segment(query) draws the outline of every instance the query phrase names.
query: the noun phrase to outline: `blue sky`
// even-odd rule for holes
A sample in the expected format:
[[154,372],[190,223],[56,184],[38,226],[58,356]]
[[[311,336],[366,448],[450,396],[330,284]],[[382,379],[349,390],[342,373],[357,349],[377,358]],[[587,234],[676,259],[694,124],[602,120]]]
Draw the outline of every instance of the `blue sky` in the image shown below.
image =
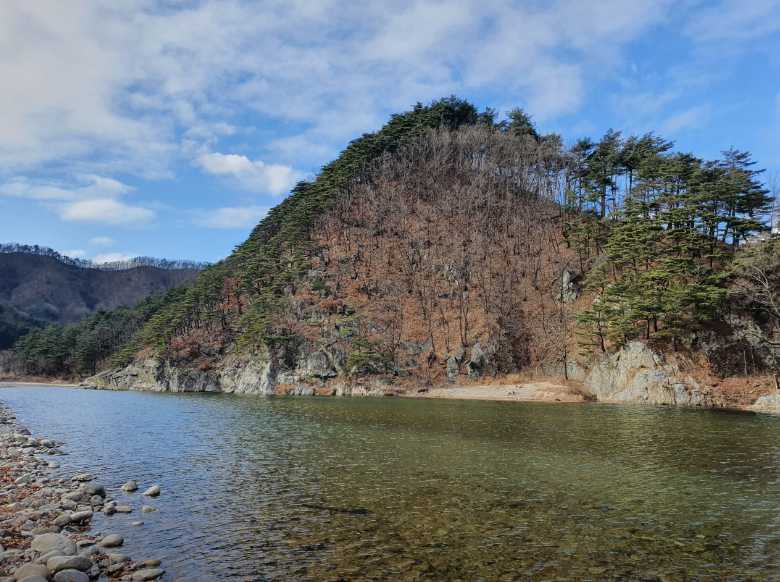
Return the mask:
[[389,114],[451,93],[503,112],[518,105],[529,111],[543,132],[560,132],[568,144],[582,136],[598,137],[611,127],[633,134],[653,130],[676,142],[678,149],[711,158],[730,146],[750,150],[769,178],[780,171],[780,0],[605,0],[593,1],[423,0],[360,2],[333,0],[35,0],[3,0],[0,13],[0,241],[46,245],[74,256],[101,260],[140,255],[215,261],[231,252],[269,208],[281,201],[295,181],[312,176],[354,137],[380,127]]

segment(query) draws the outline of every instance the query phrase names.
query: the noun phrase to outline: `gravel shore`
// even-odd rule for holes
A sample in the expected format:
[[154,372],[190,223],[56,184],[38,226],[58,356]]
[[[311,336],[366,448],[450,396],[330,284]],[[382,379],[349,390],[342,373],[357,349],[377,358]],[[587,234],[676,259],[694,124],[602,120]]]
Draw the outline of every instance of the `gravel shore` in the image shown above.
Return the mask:
[[[32,436],[27,429],[19,425],[12,411],[0,403],[0,582],[88,582],[92,580],[119,580],[140,581],[160,579],[165,574],[158,559],[134,560],[120,551],[124,541],[121,536],[107,532],[92,532],[89,526],[94,513],[125,514],[124,519],[139,519],[131,513],[140,513],[140,509],[114,501],[105,487],[88,474],[78,474],[69,479],[53,477],[53,473],[59,466],[56,460],[62,453],[58,443],[48,439]],[[136,491],[131,485],[124,492]]]

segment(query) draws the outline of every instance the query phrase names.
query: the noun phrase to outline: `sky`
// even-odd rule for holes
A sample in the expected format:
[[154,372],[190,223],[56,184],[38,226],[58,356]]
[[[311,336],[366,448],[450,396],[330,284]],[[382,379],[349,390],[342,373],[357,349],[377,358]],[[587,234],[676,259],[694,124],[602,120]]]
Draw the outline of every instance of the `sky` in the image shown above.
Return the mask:
[[559,132],[567,143],[614,128],[628,134],[654,131],[675,142],[677,149],[710,159],[729,147],[750,150],[769,178],[780,173],[780,0],[538,0],[382,0],[362,2],[334,0],[2,0],[0,8],[0,241],[48,246],[74,257],[103,261],[138,256],[214,261],[228,255],[270,208],[279,203],[299,179],[310,179],[353,138],[379,128],[391,113],[453,94],[502,113],[519,106],[529,112],[542,132]]

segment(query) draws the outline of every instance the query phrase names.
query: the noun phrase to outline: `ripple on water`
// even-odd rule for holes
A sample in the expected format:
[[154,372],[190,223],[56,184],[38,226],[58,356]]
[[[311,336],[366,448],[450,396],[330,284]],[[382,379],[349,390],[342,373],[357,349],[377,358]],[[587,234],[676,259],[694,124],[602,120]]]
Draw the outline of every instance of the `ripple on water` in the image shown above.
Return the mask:
[[[780,564],[780,419],[766,416],[637,407],[359,399],[267,399],[229,396],[98,392],[58,388],[3,388],[0,396],[33,431],[67,443],[60,472],[95,472],[120,501],[135,507],[131,516],[96,516],[93,527],[122,534],[132,556],[162,559],[170,579],[206,580],[373,579],[431,580],[454,579],[678,579],[685,573],[696,579],[756,579],[776,575]],[[164,493],[152,500],[118,490],[128,479],[138,480],[140,491],[156,482]],[[160,510],[140,516],[140,506],[147,502]]]

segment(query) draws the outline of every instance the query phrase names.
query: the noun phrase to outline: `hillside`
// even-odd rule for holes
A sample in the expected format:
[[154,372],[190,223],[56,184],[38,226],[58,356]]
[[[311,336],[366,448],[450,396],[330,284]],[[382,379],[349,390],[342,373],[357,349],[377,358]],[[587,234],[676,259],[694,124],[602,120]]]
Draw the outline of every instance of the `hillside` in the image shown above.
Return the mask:
[[725,378],[740,376],[766,392],[779,367],[780,314],[775,309],[780,291],[777,239],[768,239],[766,221],[773,202],[746,152],[729,151],[713,162],[673,151],[673,144],[652,134],[628,138],[610,130],[600,141],[583,140],[566,149],[558,135],[541,135],[522,111],[514,110],[507,122],[496,123],[492,111],[479,112],[467,103],[452,97],[393,117],[380,131],[357,139],[311,183],[302,183],[254,229],[249,238],[227,259],[203,272],[192,287],[162,306],[91,382],[107,387],[273,393],[385,394],[444,384],[510,380],[531,375],[581,380],[594,387],[594,398],[712,406],[749,397],[724,395]]
[[53,252],[45,253],[39,249],[33,252],[24,248],[7,245],[0,255],[0,350],[10,347],[16,339],[27,331],[50,324],[67,324],[74,323],[93,313],[134,305],[148,296],[160,293],[192,281],[201,268],[195,264],[183,264],[184,268],[171,268],[164,262],[157,266],[144,262],[95,267],[85,262],[66,259]]

